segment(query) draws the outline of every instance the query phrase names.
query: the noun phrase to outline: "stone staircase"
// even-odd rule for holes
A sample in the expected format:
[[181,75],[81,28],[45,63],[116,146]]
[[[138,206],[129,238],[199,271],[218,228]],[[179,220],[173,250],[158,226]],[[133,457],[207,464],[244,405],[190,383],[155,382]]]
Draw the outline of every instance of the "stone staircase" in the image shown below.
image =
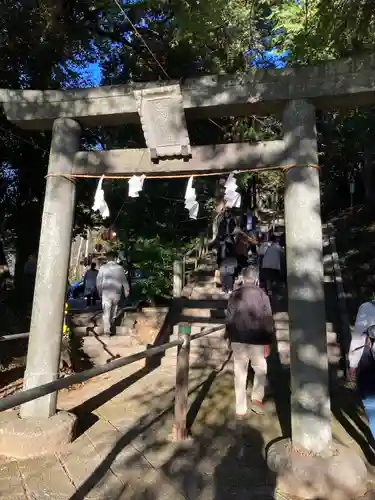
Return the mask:
[[[191,364],[195,366],[208,366],[212,368],[221,366],[228,358],[229,353],[227,343],[224,339],[224,325],[222,330],[214,332],[203,338],[191,342],[190,355]],[[289,368],[290,362],[290,347],[289,324],[288,312],[276,312],[274,316],[277,344],[277,351],[280,363],[285,368]],[[326,325],[328,358],[330,364],[336,367],[339,365],[341,357],[341,349],[338,341],[338,337],[333,324],[327,321]],[[177,347],[167,351],[162,362],[170,364],[176,361]],[[213,326],[219,326],[221,323],[214,324],[202,323],[195,323],[192,329],[192,334],[200,332],[203,328],[207,329]],[[177,328],[170,340],[178,338]]]
[[[222,325],[222,329],[192,342],[190,350],[190,361],[192,365],[214,368],[222,366],[228,358],[229,354],[227,343],[224,338],[224,325],[226,302],[214,282],[214,275],[215,263],[212,257],[207,256],[199,267],[193,274],[190,281],[184,288],[182,300],[183,301],[178,322],[188,322],[192,327],[192,334],[198,333],[203,329]],[[104,364],[119,357],[123,357],[145,349],[150,343],[143,341],[134,333],[133,320],[126,316],[117,328],[117,335],[113,337],[105,337],[101,336],[102,331],[100,310],[93,313],[89,311],[77,314],[72,317],[73,328],[77,336],[82,338],[82,350],[85,356],[89,358],[93,364]],[[325,257],[324,261],[327,320],[326,329],[329,363],[337,368],[340,363],[341,356],[340,339],[337,330],[337,308],[334,285],[332,278],[332,267],[330,259],[329,248],[325,245]],[[272,300],[273,304],[277,343],[277,350],[280,363],[285,368],[289,367],[290,363],[289,318],[287,310],[287,299],[284,291],[278,298]],[[162,365],[173,367],[176,361],[177,347],[167,350],[159,359]],[[178,325],[174,325],[170,340],[178,339]],[[168,335],[162,341],[168,341]]]
[[[204,328],[208,328],[222,324],[225,316],[226,303],[219,291],[214,284],[214,263],[208,259],[203,269],[204,281],[198,279],[187,287],[185,295],[187,304],[182,311],[182,318],[189,318],[192,326],[192,334],[200,332]],[[342,375],[340,368],[342,353],[337,325],[337,308],[334,284],[332,277],[332,267],[329,258],[325,258],[324,268],[325,276],[326,313],[327,320],[326,327],[328,360],[331,366]],[[190,352],[190,359],[193,366],[206,365],[213,367],[221,366],[228,358],[229,353],[227,343],[224,339],[224,325],[223,329],[207,336],[192,342]],[[285,293],[272,300],[273,304],[278,356],[281,366],[289,369],[290,363],[290,347],[289,316],[287,310],[287,299]],[[177,348],[168,351],[163,359],[163,363],[172,363],[176,358]],[[206,301],[210,307],[199,308],[194,302],[201,300],[203,305]],[[178,330],[176,326],[171,339],[178,339]],[[329,249],[325,248],[326,257],[329,257]],[[189,308],[189,300],[193,302],[193,306]]]
[[[281,365],[289,366],[290,362],[290,344],[289,321],[289,317],[287,312],[279,312],[274,314],[275,325],[276,329],[276,335],[278,347],[278,352]],[[338,341],[337,333],[333,324],[327,321],[326,326],[328,361],[333,365],[337,365],[341,358],[341,350]]]
[[[91,309],[93,308],[88,308],[88,309],[77,311],[72,311],[69,318],[69,325],[74,334],[78,337],[101,335],[103,335],[102,313],[100,308]],[[123,336],[128,335],[130,326],[121,321],[120,325],[116,326],[116,335]],[[127,310],[134,310],[127,308],[123,308],[119,310],[117,316],[119,320]]]
[[109,337],[103,335],[102,314],[100,309],[95,310],[89,309],[82,311],[73,311],[70,316],[69,321],[69,325],[74,335],[76,351],[78,352],[78,364],[85,367],[91,365],[95,366],[105,364],[120,357],[124,357],[139,351],[143,350],[145,346],[134,336],[132,328],[134,321],[127,321],[126,311],[131,310],[127,308],[122,308],[118,314],[118,323],[120,323],[116,328],[116,335]]
[[[118,327],[116,336],[108,337],[94,334],[82,337],[82,351],[91,361],[95,365],[101,365],[120,357],[126,356],[141,351],[147,347],[132,334],[127,333],[126,327]],[[228,357],[229,353],[226,341],[224,339],[224,324],[222,329],[192,342],[190,349],[190,361],[195,366],[204,366],[213,367],[221,365]],[[278,357],[282,366],[288,367],[290,363],[289,321],[288,312],[276,312],[274,316],[276,332]],[[341,351],[333,323],[327,322],[327,341],[329,362],[333,365],[337,365],[341,358]],[[218,318],[217,323],[205,322],[202,312],[207,315],[207,309],[203,309],[197,316],[198,321],[192,324],[192,334],[198,333],[205,329],[218,326],[223,323]],[[168,350],[161,358],[162,363],[169,366],[174,364],[177,356],[177,347]],[[178,337],[178,327],[174,327],[174,334],[169,339],[175,341]],[[197,310],[191,310],[189,317],[197,314]],[[221,311],[224,317],[224,307]],[[222,300],[217,301],[222,304]]]

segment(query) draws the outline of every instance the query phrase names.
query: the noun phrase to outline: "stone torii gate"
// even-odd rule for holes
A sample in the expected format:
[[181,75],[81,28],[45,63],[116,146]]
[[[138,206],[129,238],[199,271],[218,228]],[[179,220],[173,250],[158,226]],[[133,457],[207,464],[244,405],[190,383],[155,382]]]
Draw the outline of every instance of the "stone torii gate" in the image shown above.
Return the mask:
[[[273,167],[285,168],[285,210],[291,346],[292,400],[292,434],[294,442],[313,452],[320,452],[329,447],[331,440],[331,427],[323,277],[322,240],[315,108],[324,109],[342,106],[351,107],[375,103],[375,56],[331,62],[316,67],[276,70],[259,70],[236,76],[224,75],[203,77],[186,81],[183,85],[167,82],[157,82],[65,91],[1,90],[0,96],[7,119],[24,129],[53,129],[41,231],[37,272],[24,388],[28,389],[55,380],[58,376],[61,335],[75,200],[74,176],[85,174],[98,175],[166,174],[175,172],[194,173],[215,172]],[[190,145],[185,119],[258,114],[269,112],[281,113],[284,133],[282,140],[250,145],[246,143],[195,147]],[[78,151],[82,126],[121,125],[141,121],[148,148],[88,152]],[[56,413],[56,392],[25,404],[21,407],[21,417],[50,418]]]

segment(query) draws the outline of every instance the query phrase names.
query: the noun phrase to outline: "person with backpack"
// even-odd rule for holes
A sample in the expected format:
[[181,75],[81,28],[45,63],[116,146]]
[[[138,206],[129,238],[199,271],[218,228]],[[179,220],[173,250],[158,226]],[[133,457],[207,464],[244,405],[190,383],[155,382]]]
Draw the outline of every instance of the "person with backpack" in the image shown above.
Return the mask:
[[375,301],[370,301],[364,303],[359,307],[356,318],[354,330],[351,341],[348,358],[349,364],[349,380],[356,385],[360,397],[369,423],[369,427],[373,438],[372,446],[375,451]]
[[257,241],[256,237],[252,236],[248,236],[245,232],[241,230],[239,226],[236,226],[233,232],[234,239],[235,243],[235,250],[237,258],[237,262],[238,264],[236,272],[236,276],[240,274],[243,269],[247,267],[248,263],[249,245],[256,245]]
[[236,404],[236,415],[241,418],[245,416],[248,410],[246,389],[249,363],[254,371],[254,379],[251,397],[251,410],[258,414],[264,414],[264,407],[263,402],[267,377],[267,363],[266,359],[270,353],[270,347],[274,340],[275,330],[273,316],[269,298],[262,289],[258,286],[259,274],[256,266],[248,266],[243,272],[243,284],[233,292],[228,301],[226,317],[226,331],[225,336],[229,341],[233,353],[234,363],[235,394]]

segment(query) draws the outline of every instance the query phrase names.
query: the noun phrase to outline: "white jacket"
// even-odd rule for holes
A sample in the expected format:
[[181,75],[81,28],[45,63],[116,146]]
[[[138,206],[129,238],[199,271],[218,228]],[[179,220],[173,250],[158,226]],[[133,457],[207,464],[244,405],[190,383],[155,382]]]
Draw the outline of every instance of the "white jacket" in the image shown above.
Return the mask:
[[129,292],[129,287],[124,268],[120,265],[112,261],[101,266],[98,273],[97,280],[97,289],[99,294],[104,300],[119,301],[123,290],[126,297]]
[[364,334],[368,327],[375,325],[375,302],[365,302],[359,307],[356,318],[354,330],[352,334],[352,338],[348,355],[350,368],[357,368],[363,352],[366,341],[366,335]]

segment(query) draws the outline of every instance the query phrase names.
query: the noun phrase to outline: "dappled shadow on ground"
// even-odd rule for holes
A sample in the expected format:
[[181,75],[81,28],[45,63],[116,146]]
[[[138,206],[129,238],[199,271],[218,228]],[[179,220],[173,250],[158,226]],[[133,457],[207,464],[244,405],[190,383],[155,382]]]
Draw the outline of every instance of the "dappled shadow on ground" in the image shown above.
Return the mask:
[[[174,378],[154,374],[111,399],[103,398],[95,413],[96,419],[85,432],[60,458],[78,490],[69,500],[76,500],[87,497],[139,500],[143,499],[156,500],[163,498],[172,498],[194,500],[228,500],[234,498],[246,500],[269,500],[280,497],[275,495],[277,476],[268,469],[264,459],[264,448],[268,443],[277,439],[281,435],[277,411],[271,399],[266,404],[266,415],[261,417],[253,414],[243,421],[236,421],[234,414],[234,391],[231,364],[224,364],[216,370],[191,369],[190,376],[189,414],[188,418],[192,437],[184,443],[175,443],[170,440],[173,423]],[[333,390],[333,408],[336,413],[336,404],[345,419],[352,410],[341,403],[347,394],[338,394]],[[90,462],[86,459],[85,474],[75,472],[68,460],[73,455],[78,464],[90,454]],[[318,500],[331,500],[335,494],[346,500],[353,500],[342,490],[339,481],[332,485],[332,497],[326,497]],[[290,398],[279,387],[279,396],[285,400]],[[105,489],[106,495],[102,496],[97,493]]]
[[333,383],[331,386],[331,404],[332,412],[335,418],[341,425],[347,433],[360,447],[366,459],[370,465],[375,465],[375,443],[365,418],[361,405],[361,400],[354,390],[342,384]]
[[78,435],[92,425],[96,420],[93,416],[93,412],[113,398],[117,396],[144,377],[145,375],[149,374],[151,370],[145,367],[138,370],[131,375],[119,381],[92,397],[82,403],[71,410],[78,417],[80,425]]
[[[214,373],[192,370],[190,382],[190,407],[197,415],[191,427],[193,438],[181,444],[171,442],[170,436],[173,420],[173,388],[160,390],[151,383],[150,389],[141,393],[123,396],[99,409],[100,418],[110,421],[112,438],[115,432],[118,437],[115,443],[110,443],[108,432],[95,435],[95,425],[88,433],[96,452],[103,459],[78,486],[78,490],[71,500],[77,500],[89,494],[95,495],[95,491],[105,480],[110,486],[112,473],[120,480],[107,491],[108,498],[127,499],[145,499],[154,500],[162,498],[227,500],[231,498],[250,499],[273,499],[276,477],[268,469],[263,458],[264,440],[259,430],[260,420],[254,415],[254,426],[250,418],[247,422],[236,422],[233,410],[233,376],[225,370]],[[129,413],[136,407],[138,416],[130,422]],[[266,417],[266,425],[272,429],[273,423]],[[79,439],[74,445],[79,456]]]

